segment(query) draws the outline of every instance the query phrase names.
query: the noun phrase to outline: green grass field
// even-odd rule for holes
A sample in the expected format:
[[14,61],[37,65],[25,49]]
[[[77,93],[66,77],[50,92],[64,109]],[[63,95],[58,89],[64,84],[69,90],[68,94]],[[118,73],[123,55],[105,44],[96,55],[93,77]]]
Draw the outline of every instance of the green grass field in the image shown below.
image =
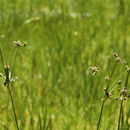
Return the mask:
[[[5,37],[0,40],[0,44],[6,65],[11,65],[15,48],[12,41],[16,41],[20,40],[22,42],[27,41],[29,45],[25,48],[18,48],[16,59],[14,64],[13,75],[18,77],[20,79],[15,83],[10,85],[15,107],[19,128],[21,130],[96,130],[102,102],[100,101],[104,96],[104,87],[106,87],[106,81],[104,80],[105,76],[110,75],[114,64],[113,52],[117,52],[121,58],[125,59],[129,65],[130,61],[130,0],[69,0],[0,0],[0,35],[5,35]],[[6,88],[1,80],[0,85],[0,130],[17,130],[13,113],[10,99]],[[116,130],[118,126],[118,120],[120,108],[120,102],[113,99],[106,102],[100,125],[100,130]],[[110,88],[114,87],[117,80],[125,80],[126,73],[121,64],[118,64],[115,71]],[[126,116],[124,118],[126,126],[123,130],[129,130],[128,126],[130,125],[130,105],[129,100],[124,103]],[[101,69],[94,77],[88,68],[92,66],[97,66]],[[3,73],[2,62],[0,59],[0,72]]]

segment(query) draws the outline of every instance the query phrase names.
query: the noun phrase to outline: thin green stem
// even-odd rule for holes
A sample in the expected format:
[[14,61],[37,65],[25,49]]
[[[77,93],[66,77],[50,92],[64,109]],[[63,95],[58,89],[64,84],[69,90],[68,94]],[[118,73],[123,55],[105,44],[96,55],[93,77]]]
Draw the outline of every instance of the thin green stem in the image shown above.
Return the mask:
[[17,47],[15,47],[14,54],[11,66],[10,77],[11,77],[14,65],[14,64],[16,57],[17,51]]
[[97,127],[97,130],[99,129],[100,124],[103,111],[106,98],[105,100],[104,98],[102,105],[100,113],[99,119]]
[[106,90],[108,91],[111,81],[113,75],[117,64],[117,62],[115,62],[112,72],[110,76],[110,80],[109,80]]
[[38,114],[39,120],[39,126],[40,128],[38,129],[42,130],[42,125],[41,118],[40,114]]
[[13,111],[16,124],[17,130],[19,130],[19,128],[16,114],[15,109],[14,103],[12,95],[10,88],[10,76],[12,75],[10,75],[12,72],[13,68],[16,55],[17,51],[17,47],[16,50],[15,48],[14,55],[11,67],[11,71],[9,71],[9,66],[5,66],[5,62],[3,56],[1,48],[0,49],[0,56],[2,61],[3,69],[5,73],[5,77],[6,77],[4,84],[6,88],[7,86],[7,88],[9,95],[12,105],[12,107]]
[[122,112],[123,102],[123,101],[122,99],[120,106],[120,110],[118,123],[118,130],[120,130],[120,124]]
[[128,81],[129,80],[130,70],[129,70],[127,75],[126,78],[124,85],[124,87],[128,88],[127,87]]
[[45,113],[44,114],[43,125],[43,129],[46,129],[47,117],[47,111],[48,113],[46,106],[44,111]]
[[115,90],[118,86],[117,84],[116,86],[117,82],[122,75],[127,72],[125,71],[116,79],[119,79],[114,81],[114,82],[112,86],[112,88],[113,89],[109,90],[109,94],[110,93]]
[[11,91],[8,83],[7,87],[10,98],[12,105],[14,115],[17,128],[17,130],[19,130],[19,128],[17,118],[16,114],[15,109],[14,103]]
[[[97,126],[97,130],[99,130],[101,120],[104,107],[105,102],[107,98],[106,95],[106,94],[105,92],[104,98],[101,109],[99,118]],[[112,78],[117,64],[117,62],[115,62],[112,72],[110,76],[110,79],[107,85],[106,91],[107,93],[111,82],[111,80]]]
[[[127,74],[126,79],[124,85],[125,88],[127,88],[128,84],[129,77],[130,73],[130,69]],[[122,120],[121,125],[123,125],[124,121],[124,112],[122,107],[121,111],[122,115],[121,113],[122,117]]]
[[9,66],[5,66],[4,70],[5,72],[6,79],[5,80],[5,84],[4,82],[5,88],[6,86],[9,94],[9,95],[12,105],[12,107],[13,111],[16,124],[17,130],[19,130],[19,128],[16,114],[15,109],[14,103],[12,95],[10,88],[10,84],[9,71]]
[[117,84],[116,86],[109,91],[109,93],[110,93],[115,90],[118,86]]
[[4,70],[4,63],[5,65],[4,60],[1,48],[0,49],[0,54],[2,62],[3,68]]

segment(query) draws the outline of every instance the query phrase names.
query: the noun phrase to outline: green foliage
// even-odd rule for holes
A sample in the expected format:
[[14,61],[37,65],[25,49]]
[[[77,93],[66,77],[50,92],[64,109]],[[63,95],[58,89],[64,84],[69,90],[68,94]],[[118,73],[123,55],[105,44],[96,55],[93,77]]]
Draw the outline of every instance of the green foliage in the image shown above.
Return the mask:
[[[0,0],[0,35],[6,35],[2,40],[0,36],[0,45],[5,59],[5,63],[11,65],[13,57],[14,57],[12,52],[15,52],[12,41],[28,41],[28,45],[26,49],[20,48],[15,59],[12,74],[18,76],[19,80],[15,84],[11,83],[11,89],[19,125],[20,130],[37,130],[35,129],[44,130],[48,129],[57,130],[92,130],[96,129],[99,117],[101,102],[104,94],[103,89],[106,84],[104,77],[110,74],[113,68],[114,62],[110,55],[114,52],[116,52],[128,62],[126,63],[130,63],[129,53],[130,47],[130,27],[129,23],[130,19],[129,14],[130,0],[117,0],[119,1],[107,0],[58,0]],[[12,114],[11,104],[8,99],[8,95],[2,81],[0,83],[1,87],[0,96],[0,111],[1,115],[0,122],[0,129],[8,128],[11,129],[15,129],[14,118]],[[115,101],[105,103],[104,113],[102,117],[100,129],[104,130],[107,129],[117,129],[120,105],[117,101]],[[120,80],[124,81],[126,77],[126,74],[120,64],[116,69],[118,70],[114,72],[113,81],[110,86],[110,90],[115,87],[115,81]],[[128,125],[130,125],[130,116],[129,103],[128,101],[124,111],[128,114],[124,118]],[[89,66],[99,66],[100,72],[93,76],[89,70]],[[3,68],[1,59],[0,62],[0,71],[3,75]]]

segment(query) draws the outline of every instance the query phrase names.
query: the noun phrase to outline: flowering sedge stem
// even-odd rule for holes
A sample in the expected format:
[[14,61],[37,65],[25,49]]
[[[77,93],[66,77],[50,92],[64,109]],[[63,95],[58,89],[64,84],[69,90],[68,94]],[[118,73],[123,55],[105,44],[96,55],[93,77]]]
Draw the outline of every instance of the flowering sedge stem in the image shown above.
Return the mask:
[[[99,130],[99,128],[100,124],[103,111],[105,102],[107,98],[106,95],[106,93],[105,93],[103,102],[102,103],[100,114],[97,127],[97,130]],[[107,85],[106,91],[107,93],[111,82],[111,79],[114,73],[117,63],[118,62],[115,62],[112,72],[110,76],[110,79]]]
[[[118,128],[118,130],[120,130],[120,121],[122,120],[121,126],[122,124],[123,126],[124,121],[124,117],[123,106],[123,100],[120,105],[121,105],[120,110],[121,114],[119,114]],[[127,88],[128,80],[129,80],[130,70],[128,70],[128,75],[127,73],[126,79],[124,84],[124,88]]]
[[3,84],[7,87],[10,98],[12,105],[14,116],[16,124],[17,130],[19,130],[19,128],[16,114],[15,109],[14,103],[12,95],[9,84],[10,84],[9,73],[9,66],[6,66],[4,67],[6,79],[5,80],[5,84]]

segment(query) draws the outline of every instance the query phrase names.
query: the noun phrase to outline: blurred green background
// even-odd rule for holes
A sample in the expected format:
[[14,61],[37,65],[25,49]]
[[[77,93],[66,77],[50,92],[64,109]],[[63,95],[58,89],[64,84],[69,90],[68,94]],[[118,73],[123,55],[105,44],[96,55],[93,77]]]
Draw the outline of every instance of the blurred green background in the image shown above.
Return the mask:
[[[56,130],[95,130],[100,112],[101,100],[104,94],[103,89],[105,85],[104,77],[110,73],[114,62],[110,55],[115,51],[129,63],[130,49],[130,0],[47,0],[0,0],[0,35],[4,34],[5,38],[0,41],[0,44],[7,64],[10,64],[13,57],[14,47],[12,41],[20,40],[21,42],[28,41],[28,48],[19,48],[14,68],[14,75],[18,76],[19,80],[14,84],[11,87],[15,104],[20,130],[45,130],[49,129]],[[3,129],[2,121],[10,130],[16,129],[13,115],[10,101],[6,89],[0,82],[1,89],[0,94],[0,123],[1,121],[0,129]],[[102,120],[101,127],[102,130],[113,130],[117,128],[118,112],[119,112],[118,103],[114,101],[106,106]],[[89,71],[90,66],[100,66],[100,71],[97,75],[93,76]],[[120,64],[114,76],[115,79],[121,74],[123,70]],[[1,73],[2,71],[2,65],[0,65]],[[124,74],[123,76],[120,78],[124,78]]]

